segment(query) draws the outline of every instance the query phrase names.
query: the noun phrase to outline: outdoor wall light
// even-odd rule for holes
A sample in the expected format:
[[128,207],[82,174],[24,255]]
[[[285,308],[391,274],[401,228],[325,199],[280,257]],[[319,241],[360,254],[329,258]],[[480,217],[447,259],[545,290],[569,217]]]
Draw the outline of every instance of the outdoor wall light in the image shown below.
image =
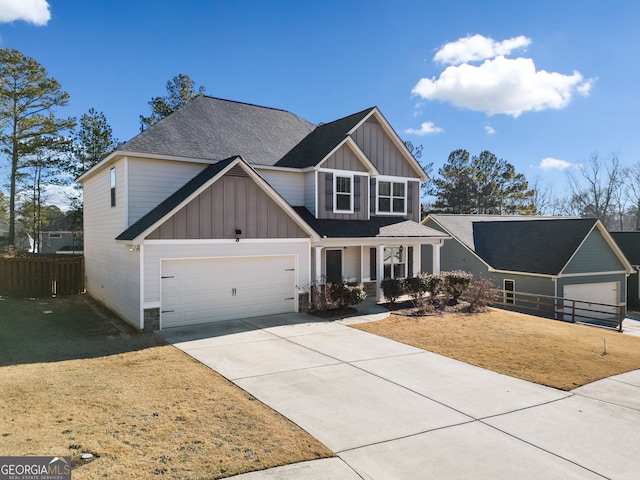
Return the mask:
[[242,235],[242,230],[238,229],[235,229],[235,233],[236,237],[235,241],[238,242],[239,242],[239,236]]

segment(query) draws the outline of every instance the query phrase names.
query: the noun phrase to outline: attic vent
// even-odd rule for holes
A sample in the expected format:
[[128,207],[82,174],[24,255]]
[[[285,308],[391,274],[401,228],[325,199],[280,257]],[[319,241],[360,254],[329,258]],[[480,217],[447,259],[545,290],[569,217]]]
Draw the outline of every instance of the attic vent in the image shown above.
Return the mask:
[[363,123],[368,124],[379,125],[379,122],[374,118],[376,117],[372,116],[370,117]]
[[240,177],[248,177],[248,174],[240,166],[236,166],[234,167],[228,171],[227,175],[231,176]]

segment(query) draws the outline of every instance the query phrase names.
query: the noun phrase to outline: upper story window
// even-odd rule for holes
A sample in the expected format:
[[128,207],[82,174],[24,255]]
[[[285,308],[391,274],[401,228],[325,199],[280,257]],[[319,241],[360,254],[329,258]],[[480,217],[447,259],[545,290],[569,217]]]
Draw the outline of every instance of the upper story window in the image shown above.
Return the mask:
[[110,169],[110,197],[111,207],[115,207],[116,205],[116,171],[115,167],[114,167]]
[[335,175],[334,202],[334,212],[338,212],[353,213],[353,177],[347,176]]
[[382,180],[378,181],[377,208],[378,213],[398,214],[405,215],[406,213],[406,193],[407,189],[406,182],[400,182]]

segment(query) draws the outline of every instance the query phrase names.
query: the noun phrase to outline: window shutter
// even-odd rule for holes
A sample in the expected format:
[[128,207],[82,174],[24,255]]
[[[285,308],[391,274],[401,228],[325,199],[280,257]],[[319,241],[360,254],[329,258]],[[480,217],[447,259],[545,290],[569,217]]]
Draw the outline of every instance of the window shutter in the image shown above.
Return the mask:
[[370,212],[375,215],[376,209],[376,179],[371,177],[370,182]]
[[325,185],[326,195],[326,205],[325,207],[327,211],[333,211],[333,174],[328,172],[325,176],[325,181],[326,187]]
[[408,277],[412,277],[414,276],[413,267],[413,248],[414,247],[410,246],[407,249],[407,253],[408,273]]
[[407,182],[407,211],[408,215],[413,213],[413,192],[414,182]]
[[359,176],[354,176],[354,210],[355,212],[359,212],[361,207],[360,192],[360,181],[361,177]]

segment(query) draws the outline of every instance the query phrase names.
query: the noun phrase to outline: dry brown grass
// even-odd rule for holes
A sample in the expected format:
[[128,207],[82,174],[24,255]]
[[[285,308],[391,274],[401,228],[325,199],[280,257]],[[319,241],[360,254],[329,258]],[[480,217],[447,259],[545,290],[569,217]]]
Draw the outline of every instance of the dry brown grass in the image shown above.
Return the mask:
[[[332,452],[298,427],[213,371],[172,346],[162,344],[156,345],[147,336],[153,334],[138,334],[120,326],[121,331],[87,340],[93,352],[92,341],[104,343],[115,340],[119,347],[114,354],[81,357],[76,338],[68,344],[54,345],[58,350],[74,350],[75,359],[57,359],[35,363],[22,361],[0,367],[0,454],[5,455],[43,455],[72,456],[77,466],[79,453],[96,453],[96,459],[73,469],[73,479],[122,478],[214,479],[290,463],[331,456]],[[31,302],[46,314],[40,322],[37,310],[31,319],[44,332],[40,341],[45,349],[48,324],[60,310],[66,312],[67,322],[70,310],[76,310],[89,331],[86,321],[91,312],[80,303],[66,305],[59,299],[46,302]],[[24,304],[15,305],[13,301],[0,302],[2,325],[9,318],[3,314],[24,308]],[[0,346],[8,344],[11,331],[0,327]],[[38,329],[34,329],[31,336],[38,339]]]
[[[491,308],[487,313],[473,314],[456,313],[437,316],[411,317],[392,314],[389,318],[382,321],[357,325],[353,327],[507,375],[564,390],[569,390],[606,377],[640,368],[640,338],[625,335],[615,331],[584,325],[572,324]],[[607,341],[607,355],[603,354],[605,337]]]

